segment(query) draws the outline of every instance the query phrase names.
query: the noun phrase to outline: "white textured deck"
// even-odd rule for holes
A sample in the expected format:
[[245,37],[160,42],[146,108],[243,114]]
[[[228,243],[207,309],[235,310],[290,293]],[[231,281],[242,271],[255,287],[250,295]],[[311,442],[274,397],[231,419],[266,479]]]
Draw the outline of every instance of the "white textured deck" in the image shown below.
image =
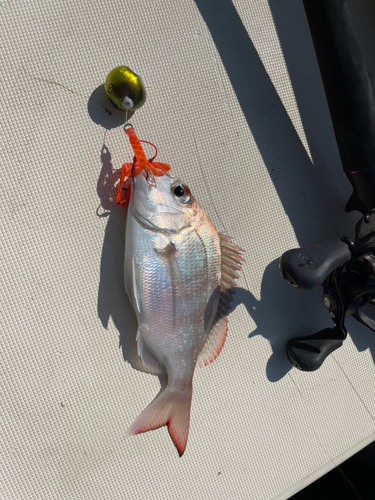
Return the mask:
[[[277,258],[287,249],[346,234],[352,236],[357,215],[343,213],[351,189],[342,170],[301,0],[136,0],[116,1],[0,0],[1,85],[0,256],[0,359],[1,370],[0,497],[5,500],[240,499],[286,498],[375,438],[375,336],[348,319],[350,338],[315,374],[292,371],[283,351],[287,339],[311,333],[331,324],[317,293],[301,293],[286,286],[278,273]],[[139,370],[135,345],[136,320],[123,289],[124,210],[111,202],[118,177],[114,171],[133,156],[122,129],[125,115],[109,105],[101,87],[109,70],[124,63],[142,76],[148,91],[147,103],[131,119],[139,137],[157,144],[160,160],[171,164],[174,173],[186,181],[219,230],[225,228],[246,251],[246,260],[227,341],[220,356],[212,365],[195,373],[189,442],[185,454],[180,460],[165,428],[124,440],[125,430],[160,390],[159,379]]]

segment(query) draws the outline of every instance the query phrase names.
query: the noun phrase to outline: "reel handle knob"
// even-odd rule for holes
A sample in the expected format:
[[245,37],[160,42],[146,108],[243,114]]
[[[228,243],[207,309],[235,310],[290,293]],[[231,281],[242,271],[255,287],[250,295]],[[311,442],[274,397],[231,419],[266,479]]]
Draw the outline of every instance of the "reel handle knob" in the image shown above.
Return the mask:
[[289,250],[282,255],[279,262],[279,267],[282,277],[290,286],[304,290],[311,290],[319,287],[333,270],[349,261],[351,257],[351,252],[347,244],[340,239],[334,239],[325,241],[308,247]]
[[337,349],[342,346],[344,338],[343,332],[337,326],[333,328],[326,328],[312,335],[303,337],[295,338],[291,340],[287,343],[286,350],[287,356],[291,364],[298,369],[302,371],[315,371],[320,367],[328,356],[330,354]]

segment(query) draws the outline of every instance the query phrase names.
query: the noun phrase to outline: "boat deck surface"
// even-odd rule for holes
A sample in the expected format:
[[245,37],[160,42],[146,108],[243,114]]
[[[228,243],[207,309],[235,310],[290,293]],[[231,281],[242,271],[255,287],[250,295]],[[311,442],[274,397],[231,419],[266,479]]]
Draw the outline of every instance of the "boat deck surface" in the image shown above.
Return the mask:
[[[1,399],[2,413],[0,495],[4,500],[237,499],[286,499],[375,439],[375,336],[348,318],[349,335],[342,348],[329,357],[319,371],[307,374],[291,368],[284,351],[287,340],[330,326],[330,318],[320,302],[320,291],[302,294],[283,283],[278,270],[278,259],[285,250],[344,235],[352,237],[359,214],[343,212],[351,188],[342,170],[324,92],[301,0],[164,0],[57,2],[46,0],[0,0],[2,60],[0,104],[2,112],[0,137],[1,159],[0,205],[1,251]],[[123,132],[125,114],[114,108],[104,95],[103,86],[108,71],[123,63],[143,77],[148,101],[130,119],[139,137],[158,145],[158,160],[171,164],[173,175],[184,180],[219,230],[226,230],[247,253],[230,319],[228,336],[220,356],[210,366],[196,371],[188,446],[180,460],[165,428],[125,440],[125,432],[138,414],[151,402],[161,388],[159,378],[143,372],[136,351],[136,318],[123,288],[125,210],[113,202],[119,167],[132,159],[132,152]],[[361,35],[364,45],[372,33],[368,25]],[[373,47],[364,55],[371,61]]]

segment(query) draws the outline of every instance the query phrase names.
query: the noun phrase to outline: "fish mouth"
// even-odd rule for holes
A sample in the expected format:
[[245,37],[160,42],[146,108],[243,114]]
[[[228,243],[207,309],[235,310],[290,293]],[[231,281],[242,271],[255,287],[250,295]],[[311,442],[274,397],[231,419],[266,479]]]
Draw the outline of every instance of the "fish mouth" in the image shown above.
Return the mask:
[[146,181],[148,186],[156,188],[156,183],[154,174],[150,171],[148,169],[144,169],[137,175],[141,175]]

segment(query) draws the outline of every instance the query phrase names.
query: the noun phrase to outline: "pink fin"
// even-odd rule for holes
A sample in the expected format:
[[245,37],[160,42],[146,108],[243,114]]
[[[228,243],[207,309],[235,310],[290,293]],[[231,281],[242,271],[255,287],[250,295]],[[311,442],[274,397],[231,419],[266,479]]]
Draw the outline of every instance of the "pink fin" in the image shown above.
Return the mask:
[[228,327],[228,316],[232,300],[232,296],[235,292],[234,287],[239,275],[236,271],[240,270],[244,260],[240,254],[243,250],[232,242],[232,238],[228,235],[223,233],[219,233],[221,248],[221,273],[222,277],[220,289],[220,294],[216,313],[214,318],[213,325],[205,343],[198,357],[197,363],[199,367],[206,366],[212,362],[220,353],[226,339]]
[[159,428],[168,424],[168,431],[181,457],[185,450],[188,438],[190,415],[190,410],[192,395],[192,385],[189,391],[183,392],[172,391],[167,387],[163,393],[158,396],[138,417],[128,430],[126,434],[127,437]]
[[197,361],[198,366],[201,367],[206,366],[214,361],[218,357],[225,342],[226,337],[227,333],[228,318],[229,317],[225,316],[215,323],[210,332],[202,350],[199,355]]
[[231,241],[232,238],[223,233],[219,233],[221,248],[221,271],[222,277],[221,288],[221,292],[229,291],[235,285],[236,281],[239,277],[238,273],[235,271],[239,271],[243,262],[245,262],[242,256],[240,254],[245,251]]

